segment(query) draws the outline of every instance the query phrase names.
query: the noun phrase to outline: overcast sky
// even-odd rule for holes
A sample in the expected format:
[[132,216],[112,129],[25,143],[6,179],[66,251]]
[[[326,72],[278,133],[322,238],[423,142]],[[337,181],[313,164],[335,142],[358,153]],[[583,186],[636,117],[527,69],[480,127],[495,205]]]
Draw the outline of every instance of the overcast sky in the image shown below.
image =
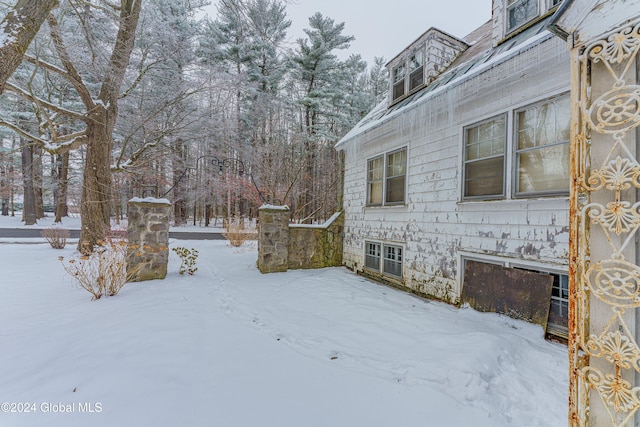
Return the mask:
[[[308,18],[318,11],[324,16],[331,18],[337,23],[344,22],[345,26],[343,34],[355,36],[347,55],[359,53],[370,65],[375,56],[383,56],[388,62],[432,26],[461,39],[491,18],[491,0],[452,0],[448,1],[424,0],[340,0],[288,0],[287,14],[292,23],[289,33],[290,40],[293,44],[297,38],[304,37],[303,28],[308,28]],[[209,16],[215,17],[215,6],[210,6]]]

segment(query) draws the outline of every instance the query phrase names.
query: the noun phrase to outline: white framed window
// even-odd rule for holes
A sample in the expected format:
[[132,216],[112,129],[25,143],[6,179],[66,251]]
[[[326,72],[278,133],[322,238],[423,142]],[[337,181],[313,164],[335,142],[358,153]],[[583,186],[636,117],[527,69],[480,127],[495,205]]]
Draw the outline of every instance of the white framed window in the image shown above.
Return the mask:
[[538,16],[538,0],[507,0],[507,9],[506,14],[507,28],[507,32],[511,32],[521,27]]
[[505,197],[505,176],[506,130],[506,114],[498,116],[464,128],[464,199],[480,198],[484,199]]
[[398,205],[404,203],[406,190],[407,160],[407,147],[402,148],[367,160],[367,206]]
[[406,148],[402,148],[402,149],[386,154],[387,162],[385,178],[386,180],[385,185],[386,189],[385,194],[385,204],[397,204],[404,203],[405,195],[406,173],[406,165],[407,161],[406,154]]
[[423,86],[425,82],[424,71],[425,56],[424,45],[413,51],[402,59],[400,63],[392,69],[392,101],[402,98],[407,94]]
[[370,269],[378,271],[380,270],[381,248],[380,243],[365,241],[365,266]]
[[570,104],[568,96],[562,96],[515,111],[515,183],[514,196],[523,197],[539,194],[568,194],[570,179],[570,152],[569,148],[570,130]]
[[399,245],[368,241],[365,241],[365,267],[378,273],[397,278],[402,278],[403,270],[403,247]]
[[566,93],[463,127],[462,201],[507,199],[508,198],[553,197],[568,195],[570,180],[570,98]]

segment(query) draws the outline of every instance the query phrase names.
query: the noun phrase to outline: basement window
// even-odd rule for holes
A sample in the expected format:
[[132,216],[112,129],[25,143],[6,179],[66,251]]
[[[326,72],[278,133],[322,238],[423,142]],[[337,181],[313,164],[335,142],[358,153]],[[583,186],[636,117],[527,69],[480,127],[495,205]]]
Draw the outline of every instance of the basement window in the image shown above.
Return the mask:
[[390,275],[401,278],[402,276],[402,247],[398,246],[384,245],[384,259],[383,272]]
[[376,242],[365,241],[365,267],[378,273],[397,278],[402,278],[403,270],[403,247],[398,245],[387,244]]
[[[494,311],[518,318],[524,318],[529,320],[528,316],[521,316],[517,313],[535,306],[538,313],[548,315],[546,319],[546,332],[557,337],[567,338],[568,332],[569,302],[569,279],[567,274],[557,271],[551,271],[540,268],[532,267],[495,259],[487,260],[473,259],[464,257],[462,261],[464,266],[463,285],[461,296],[462,301],[473,301],[472,306],[480,304],[479,311]],[[548,285],[552,286],[544,290],[538,286],[542,284],[529,281],[522,274],[528,275],[535,273]],[[494,306],[489,310],[481,308],[486,307]]]
[[365,242],[366,249],[365,254],[365,267],[376,270],[380,271],[380,264],[381,252],[380,247],[381,247],[380,243],[369,242]]

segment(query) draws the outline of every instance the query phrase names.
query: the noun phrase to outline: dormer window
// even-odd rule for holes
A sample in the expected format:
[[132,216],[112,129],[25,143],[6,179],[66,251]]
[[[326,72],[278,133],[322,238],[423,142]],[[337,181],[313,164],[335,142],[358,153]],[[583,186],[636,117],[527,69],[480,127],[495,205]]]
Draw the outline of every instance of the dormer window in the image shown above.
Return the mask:
[[420,86],[424,83],[424,54],[422,50],[414,52],[410,57],[409,64],[409,92]]
[[393,98],[394,100],[398,98],[403,96],[405,92],[405,66],[406,65],[402,64],[393,69]]
[[389,105],[392,105],[424,88],[434,80],[437,76],[451,65],[458,55],[469,47],[465,42],[432,27],[388,63],[386,67],[389,72]]
[[507,31],[510,32],[520,27],[535,18],[538,14],[538,0],[507,0]]

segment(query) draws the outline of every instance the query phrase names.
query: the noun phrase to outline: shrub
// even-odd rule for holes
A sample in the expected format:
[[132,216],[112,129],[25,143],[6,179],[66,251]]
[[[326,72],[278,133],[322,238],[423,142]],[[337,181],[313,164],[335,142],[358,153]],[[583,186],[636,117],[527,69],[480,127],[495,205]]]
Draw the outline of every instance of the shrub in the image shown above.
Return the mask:
[[76,259],[71,259],[65,263],[63,257],[59,258],[66,272],[71,275],[80,287],[92,294],[92,300],[100,299],[103,296],[115,296],[120,290],[135,274],[135,272],[131,272],[127,275],[126,267],[127,243],[124,241],[109,241],[100,243],[95,247],[93,252],[87,255],[81,255]]
[[239,247],[243,245],[245,241],[250,240],[257,240],[257,231],[252,227],[246,228],[243,222],[236,218],[232,219],[227,221],[226,232],[223,233],[223,236],[228,240],[231,245],[235,247]]
[[184,247],[177,247],[172,249],[181,259],[181,264],[179,272],[181,275],[185,273],[192,275],[198,270],[195,266],[199,252],[195,248],[188,249]]
[[51,246],[52,248],[57,249],[64,249],[67,239],[69,236],[69,231],[64,228],[55,226],[48,228],[42,230],[41,234]]

